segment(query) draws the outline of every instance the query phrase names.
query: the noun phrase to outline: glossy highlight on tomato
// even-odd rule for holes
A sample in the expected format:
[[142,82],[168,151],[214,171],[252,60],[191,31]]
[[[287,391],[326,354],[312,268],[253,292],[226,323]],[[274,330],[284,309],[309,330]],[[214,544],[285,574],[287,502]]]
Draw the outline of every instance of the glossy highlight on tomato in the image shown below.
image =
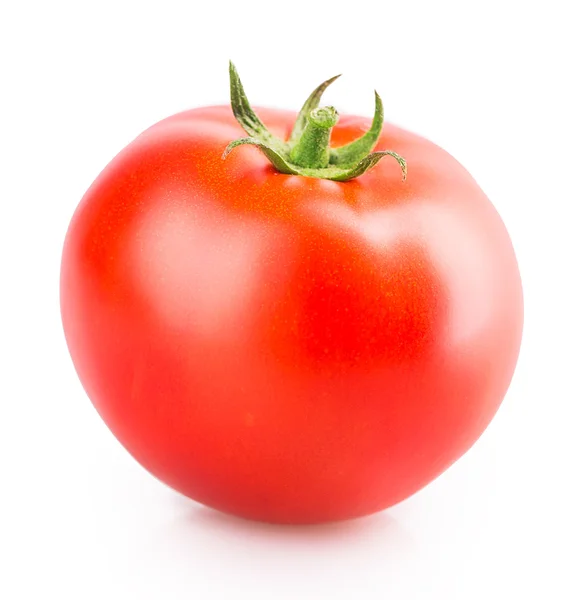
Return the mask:
[[[181,112],[149,128],[112,160],[85,194],[71,222],[63,250],[61,278],[61,312],[68,346],[80,379],[95,408],[122,444],[148,471],[174,489],[210,507],[252,519],[283,523],[314,523],[352,518],[382,510],[408,497],[434,479],[471,447],[496,413],[509,385],[519,353],[523,315],[522,289],[515,253],[501,218],[473,178],[453,157],[424,138],[384,122],[375,148],[391,150],[407,160],[408,178],[403,182],[401,165],[388,156],[355,178],[346,181],[279,172],[256,147],[243,145],[223,159],[225,148],[242,133],[230,106],[214,106]],[[355,141],[371,127],[371,119],[343,115],[331,131],[331,150]],[[296,116],[289,111],[257,108],[255,113],[274,136],[289,140]]]

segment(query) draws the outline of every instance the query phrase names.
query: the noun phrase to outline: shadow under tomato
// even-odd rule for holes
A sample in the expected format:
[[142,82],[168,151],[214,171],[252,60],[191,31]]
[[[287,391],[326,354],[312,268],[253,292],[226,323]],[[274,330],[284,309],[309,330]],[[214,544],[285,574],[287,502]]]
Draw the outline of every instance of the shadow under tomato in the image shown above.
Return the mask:
[[[228,547],[228,553],[235,555],[240,551],[248,557],[253,554],[270,555],[275,561],[277,553],[282,552],[288,558],[289,551],[294,549],[306,555],[324,551],[344,555],[374,552],[399,555],[409,553],[415,546],[412,536],[399,522],[386,511],[369,516],[345,521],[315,525],[282,525],[251,521],[217,511],[198,504],[178,496],[176,502],[180,514],[167,531],[170,539],[176,536],[184,543],[191,537],[193,544],[198,545],[201,538],[207,538],[210,542],[207,547],[211,553],[213,548]],[[219,551],[220,559],[224,559],[223,548]]]

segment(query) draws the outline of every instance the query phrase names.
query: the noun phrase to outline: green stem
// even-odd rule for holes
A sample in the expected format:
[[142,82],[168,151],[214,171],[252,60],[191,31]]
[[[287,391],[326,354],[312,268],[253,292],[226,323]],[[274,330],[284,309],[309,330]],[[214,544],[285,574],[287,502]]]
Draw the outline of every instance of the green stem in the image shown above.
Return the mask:
[[338,114],[335,108],[331,107],[315,108],[309,113],[305,128],[296,144],[290,151],[290,158],[293,163],[301,167],[312,169],[325,168],[329,165],[330,157],[330,139],[332,127],[338,122]]
[[230,62],[231,103],[234,115],[239,123],[250,136],[232,141],[224,151],[223,158],[227,157],[234,148],[243,145],[252,145],[259,149],[279,172],[287,174],[326,179],[345,182],[360,176],[370,170],[385,156],[391,156],[396,160],[401,170],[403,180],[406,179],[407,170],[406,161],[395,152],[388,150],[373,151],[381,134],[383,122],[383,108],[381,100],[377,92],[375,114],[370,129],[361,137],[342,147],[330,149],[330,141],[331,131],[338,121],[338,112],[332,107],[318,108],[318,103],[324,91],[338,76],[332,78],[324,82],[314,90],[301,109],[290,137],[286,142],[270,133],[250,105],[235,67]]

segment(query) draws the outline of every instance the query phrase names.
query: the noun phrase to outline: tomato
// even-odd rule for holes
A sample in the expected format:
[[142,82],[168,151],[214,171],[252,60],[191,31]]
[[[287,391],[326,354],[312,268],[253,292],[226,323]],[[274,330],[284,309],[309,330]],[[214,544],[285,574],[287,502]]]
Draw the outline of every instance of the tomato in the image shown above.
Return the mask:
[[[61,278],[61,311],[68,347],[87,394],[112,432],[141,465],[172,488],[206,505],[247,518],[282,523],[317,523],[366,515],[398,503],[430,482],[469,449],[493,418],[508,388],[519,353],[523,315],[522,289],[513,247],[500,216],[470,174],[445,151],[419,136],[375,118],[377,147],[395,152],[353,179],[337,181],[317,173],[333,174],[335,150],[354,141],[370,128],[370,119],[353,116],[336,117],[335,112],[319,113],[332,148],[304,139],[321,161],[292,154],[299,174],[281,174],[257,148],[242,146],[223,159],[223,151],[242,131],[229,106],[214,106],[182,112],[149,128],[112,160],[86,193],[71,222],[63,250]],[[252,139],[273,161],[294,128],[295,114],[282,110],[250,108],[234,87],[232,105],[260,119],[275,138]],[[408,179],[402,178],[399,155],[407,159]]]

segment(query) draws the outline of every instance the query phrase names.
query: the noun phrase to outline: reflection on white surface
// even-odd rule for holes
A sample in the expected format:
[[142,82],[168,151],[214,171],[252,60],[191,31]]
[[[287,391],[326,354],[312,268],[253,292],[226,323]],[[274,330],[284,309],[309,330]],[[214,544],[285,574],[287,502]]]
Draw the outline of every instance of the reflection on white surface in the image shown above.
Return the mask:
[[[249,590],[259,582],[263,590],[270,590],[274,597],[286,599],[328,597],[333,588],[333,597],[338,599],[375,598],[378,593],[378,577],[380,573],[397,588],[401,585],[403,575],[410,571],[417,549],[412,535],[387,512],[355,520],[321,525],[294,526],[274,525],[243,520],[177,498],[180,515],[151,541],[153,552],[163,550],[172,553],[181,569],[202,569],[208,577],[214,575],[217,586],[215,593],[222,587],[224,574],[238,582],[242,589]],[[228,593],[228,586],[224,583],[224,594]]]

